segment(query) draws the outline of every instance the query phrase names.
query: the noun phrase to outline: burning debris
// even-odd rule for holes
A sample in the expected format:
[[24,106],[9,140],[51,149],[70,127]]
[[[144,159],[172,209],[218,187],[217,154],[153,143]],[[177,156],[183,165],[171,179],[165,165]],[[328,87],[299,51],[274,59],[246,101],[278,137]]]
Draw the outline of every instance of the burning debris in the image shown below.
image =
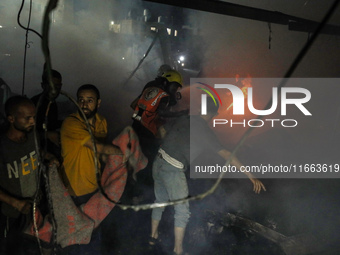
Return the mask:
[[287,255],[327,254],[323,252],[330,252],[335,248],[340,248],[336,243],[336,238],[331,239],[321,238],[311,233],[306,233],[294,236],[288,237],[276,231],[277,223],[273,218],[267,216],[265,219],[267,227],[255,221],[246,218],[240,215],[229,213],[224,213],[213,211],[206,211],[202,222],[194,226],[189,238],[190,245],[197,253],[193,254],[205,254],[213,252],[217,255],[222,254],[238,254]]
[[[243,78],[241,79],[239,74],[236,74],[235,81],[236,79],[236,84],[242,91],[244,95],[244,99],[246,100],[248,95],[248,88],[251,87],[252,87],[252,79],[250,75],[249,74],[247,78]],[[228,106],[227,111],[233,106],[233,102]],[[231,92],[227,92],[227,95],[230,96],[231,94]]]

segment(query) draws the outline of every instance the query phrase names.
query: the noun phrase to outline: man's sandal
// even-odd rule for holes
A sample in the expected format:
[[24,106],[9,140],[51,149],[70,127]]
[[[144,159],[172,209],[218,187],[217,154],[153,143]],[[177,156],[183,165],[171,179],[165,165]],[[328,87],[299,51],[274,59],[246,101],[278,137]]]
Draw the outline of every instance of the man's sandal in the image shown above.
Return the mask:
[[154,246],[160,244],[160,240],[153,237],[149,237],[148,242],[150,246]]

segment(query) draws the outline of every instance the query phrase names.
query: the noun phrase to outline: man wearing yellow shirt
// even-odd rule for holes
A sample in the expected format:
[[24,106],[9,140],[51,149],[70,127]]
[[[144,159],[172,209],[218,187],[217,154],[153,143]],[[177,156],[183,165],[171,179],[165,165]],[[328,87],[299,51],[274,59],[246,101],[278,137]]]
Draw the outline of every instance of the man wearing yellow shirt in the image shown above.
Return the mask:
[[[87,202],[90,197],[97,191],[98,187],[96,178],[93,145],[90,134],[87,128],[85,121],[80,112],[69,115],[64,121],[61,128],[61,140],[64,174],[66,185],[76,204],[79,205]],[[85,84],[80,87],[77,92],[77,98],[78,104],[84,112],[89,122],[93,134],[96,140],[96,145],[98,156],[102,154],[122,154],[120,149],[111,144],[104,144],[107,134],[107,120],[97,112],[101,102],[99,90],[93,85],[89,84]]]
[[[79,111],[68,116],[63,122],[61,129],[61,144],[64,170],[63,175],[65,184],[69,191],[76,206],[86,203],[98,189],[96,174],[96,168],[94,158],[93,143],[85,121]],[[77,99],[79,107],[83,110],[89,123],[96,142],[97,155],[98,163],[100,155],[122,154],[121,150],[117,147],[111,144],[104,144],[107,134],[107,122],[105,118],[97,113],[99,107],[101,102],[99,90],[93,84],[85,84],[80,87],[77,92]],[[99,226],[92,234],[90,243],[86,245],[72,245],[65,248],[65,252],[70,255],[89,254],[100,254],[101,242],[101,232]]]

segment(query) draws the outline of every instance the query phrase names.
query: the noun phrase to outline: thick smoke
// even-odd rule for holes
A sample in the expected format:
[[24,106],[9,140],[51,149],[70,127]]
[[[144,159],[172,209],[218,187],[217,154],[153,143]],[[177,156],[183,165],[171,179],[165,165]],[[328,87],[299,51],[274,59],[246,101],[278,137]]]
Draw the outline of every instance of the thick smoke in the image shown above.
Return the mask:
[[[108,119],[112,137],[131,121],[132,111],[129,107],[130,102],[138,95],[146,82],[154,78],[158,67],[162,62],[160,47],[157,43],[135,76],[124,86],[126,80],[143,56],[152,41],[152,36],[133,34],[115,34],[108,29],[112,21],[136,17],[141,19],[145,3],[138,1],[59,1],[58,9],[54,12],[50,33],[50,49],[52,60],[52,68],[58,70],[63,76],[63,89],[74,97],[78,86],[87,83],[93,83],[100,89],[102,96],[102,105],[100,111]],[[289,31],[287,26],[271,24],[271,40],[269,49],[269,28],[267,23],[196,11],[187,11],[182,19],[188,19],[194,36],[190,37],[184,41],[191,58],[196,60],[195,70],[200,72],[200,77],[230,77],[241,76],[281,78],[308,39],[308,33]],[[234,211],[263,222],[268,214],[278,223],[278,231],[290,236],[308,232],[315,232],[338,235],[339,231],[334,230],[340,209],[337,200],[339,193],[339,180],[290,180],[263,180],[269,191],[258,196],[252,193],[251,184],[248,180],[225,180],[217,192],[205,200],[193,203],[193,214],[203,215],[206,208],[223,212]],[[277,163],[283,160],[293,160],[299,163],[338,163],[340,106],[338,102],[339,84],[334,84],[334,88],[323,88],[321,83],[319,87],[310,87],[313,103],[309,106],[315,118],[301,124],[303,128],[298,128],[293,131],[273,130],[250,138],[237,156],[245,163],[256,164],[263,161]],[[14,93],[21,94],[25,35],[25,31],[18,26],[16,19],[21,0],[0,0],[0,77],[6,81]],[[321,35],[317,40],[293,75],[295,77],[340,77],[339,36]],[[279,12],[317,21],[321,20],[323,15],[332,1],[313,1],[309,0],[293,1],[276,1],[268,0],[256,1],[242,0],[235,3]],[[25,88],[25,94],[30,97],[39,93],[42,70],[44,62],[40,40],[34,33],[29,32],[29,47],[27,53]],[[31,28],[40,32],[44,7],[47,1],[33,1]],[[61,95],[58,99],[63,115],[73,112],[74,107]],[[150,9],[161,12],[153,16],[164,15],[170,10],[168,6],[153,4]],[[22,25],[27,25],[29,1],[25,1],[25,5],[21,17]],[[193,185],[192,195],[199,193],[212,183],[201,185]],[[340,25],[339,9],[331,20],[331,24]],[[257,95],[263,106],[268,97]],[[236,143],[226,144],[231,150]]]
[[[51,16],[51,25],[49,35],[49,44],[52,63],[52,68],[58,70],[63,76],[63,90],[75,97],[76,90],[82,84],[91,83],[97,86],[102,93],[102,104],[100,112],[107,117],[111,128],[111,135],[115,134],[126,125],[131,123],[130,117],[132,113],[129,104],[138,95],[147,81],[153,79],[156,75],[158,66],[162,63],[159,54],[159,44],[154,47],[143,65],[143,68],[137,71],[135,76],[125,85],[126,79],[133,71],[151,43],[152,36],[135,35],[131,32],[130,34],[116,34],[109,30],[111,22],[131,18],[131,13],[136,13],[135,17],[143,17],[143,7],[139,1],[100,1],[95,3],[86,1],[59,1],[58,6]],[[23,81],[23,69],[25,38],[25,30],[21,29],[16,22],[16,18],[21,2],[20,0],[10,2],[1,0],[1,33],[2,43],[0,47],[1,59],[0,75],[8,84],[14,93],[21,94]],[[26,71],[24,93],[30,97],[41,92],[40,82],[44,60],[40,38],[30,31],[28,37],[29,46],[27,50]],[[33,1],[32,15],[30,27],[41,33],[42,18],[47,1]],[[25,5],[20,18],[22,25],[27,26],[29,7],[29,2],[25,0]],[[64,116],[73,111],[73,106],[69,103],[61,103],[61,110]],[[66,98],[60,96],[57,101],[66,102]]]
[[[197,29],[202,39],[207,45],[207,50],[203,51],[204,57],[204,62],[202,63],[203,77],[234,77],[238,74],[244,77],[249,74],[253,77],[282,77],[300,50],[304,45],[308,39],[308,34],[303,32],[289,31],[287,26],[283,25],[271,24],[271,34],[267,23],[234,17],[215,14],[205,12],[193,11],[190,20],[197,25]],[[321,35],[316,42],[294,74],[295,77],[339,77],[339,72],[337,67],[339,64],[339,58],[334,57],[334,53],[338,53],[337,47],[339,43],[338,36]],[[286,14],[315,21],[321,21],[332,2],[328,0],[326,4],[319,5],[312,1],[297,1],[287,4],[282,1],[257,1],[256,4],[249,1],[225,1],[237,4],[266,9],[270,11],[277,11]],[[340,23],[339,11],[336,11],[329,23],[336,25]],[[271,43],[268,42],[271,35]]]
[[[205,44],[204,58],[201,77],[209,78],[235,77],[236,75],[266,78],[271,77],[282,78],[297,55],[308,39],[308,34],[300,32],[289,31],[287,26],[271,24],[271,41],[269,45],[269,27],[266,23],[203,12],[192,11],[191,21],[196,24],[200,35]],[[276,179],[278,180],[262,180],[268,189],[267,193],[255,197],[248,188],[251,184],[246,180],[236,184],[231,180],[227,180],[222,184],[225,188],[219,191],[206,203],[202,202],[199,208],[213,208],[212,204],[219,207],[218,211],[235,211],[254,218],[265,224],[267,218],[272,218],[276,222],[278,231],[288,236],[292,236],[309,232],[322,236],[339,236],[339,231],[332,225],[339,219],[336,215],[339,210],[339,206],[331,202],[340,194],[335,190],[339,187],[339,180]],[[289,130],[281,129],[270,129],[263,133],[255,132],[246,142],[238,154],[239,159],[245,164],[254,165],[264,162],[270,162],[277,165],[288,162],[310,163],[318,161],[331,163],[338,162],[337,152],[339,148],[336,144],[339,138],[338,124],[339,120],[338,114],[339,108],[338,97],[340,88],[338,83],[331,86],[319,85],[305,86],[312,92],[312,100],[308,106],[314,117],[303,120],[298,128]],[[339,77],[339,37],[332,35],[320,35],[292,76],[294,77],[314,78],[319,77]],[[308,1],[297,1],[288,5],[280,1],[257,1],[256,4],[248,1],[234,1],[235,3],[284,13],[317,21],[321,20],[331,3],[317,7],[316,2]],[[218,135],[223,142],[232,149],[245,131],[225,128]],[[254,93],[258,93],[255,99],[263,106],[268,102],[269,98],[262,95],[259,87],[254,86]],[[330,21],[335,25],[340,25],[338,10]],[[218,118],[224,118],[225,114],[221,113]],[[267,93],[268,89],[262,88],[263,93]],[[331,217],[324,216],[326,211]]]

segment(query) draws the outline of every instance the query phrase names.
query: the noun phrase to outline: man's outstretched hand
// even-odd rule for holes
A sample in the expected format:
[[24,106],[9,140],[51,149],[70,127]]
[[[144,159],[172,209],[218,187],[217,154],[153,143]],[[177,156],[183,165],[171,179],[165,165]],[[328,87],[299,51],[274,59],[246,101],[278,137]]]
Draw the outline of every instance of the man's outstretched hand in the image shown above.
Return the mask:
[[258,194],[262,191],[260,190],[266,191],[266,189],[263,183],[259,180],[252,176],[249,176],[250,181],[253,183],[253,191],[257,194]]

